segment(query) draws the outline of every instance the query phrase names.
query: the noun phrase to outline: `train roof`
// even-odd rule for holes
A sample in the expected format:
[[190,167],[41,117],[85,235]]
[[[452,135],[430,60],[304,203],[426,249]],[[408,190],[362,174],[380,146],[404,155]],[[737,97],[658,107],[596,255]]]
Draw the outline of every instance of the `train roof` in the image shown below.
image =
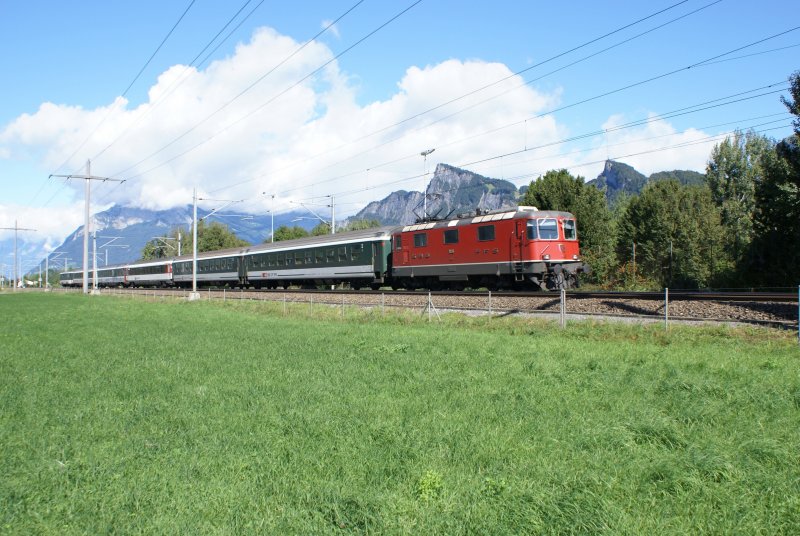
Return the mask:
[[[305,247],[322,246],[334,246],[347,244],[355,242],[389,240],[392,232],[397,227],[391,226],[384,227],[307,237],[276,242],[258,244],[236,248],[198,253],[197,258],[202,259],[225,257],[236,255],[243,255],[292,250]],[[192,260],[192,254],[174,258],[173,262]]]
[[574,215],[568,212],[561,211],[539,210],[535,207],[529,206],[520,206],[513,209],[500,210],[488,212],[479,211],[472,215],[451,219],[423,222],[405,226],[398,228],[397,232],[410,232],[438,228],[462,226],[480,223],[488,223],[497,221],[522,218],[527,219],[532,217],[539,218],[551,218],[555,217],[568,218],[574,218]]

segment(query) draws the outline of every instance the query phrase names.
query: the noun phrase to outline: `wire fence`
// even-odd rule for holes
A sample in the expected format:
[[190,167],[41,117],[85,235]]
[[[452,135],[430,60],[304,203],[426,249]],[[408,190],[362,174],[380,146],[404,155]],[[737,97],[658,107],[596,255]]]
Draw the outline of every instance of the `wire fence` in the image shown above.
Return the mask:
[[[516,315],[537,316],[557,321],[561,328],[565,328],[570,320],[595,319],[663,323],[665,330],[675,323],[720,323],[762,325],[797,331],[800,345],[800,287],[797,302],[737,301],[714,300],[704,301],[670,298],[670,289],[665,289],[657,300],[653,294],[643,299],[619,298],[587,298],[563,290],[558,293],[543,293],[537,297],[490,293],[436,294],[428,292],[390,292],[372,293],[259,291],[244,289],[204,289],[193,295],[190,290],[170,289],[137,289],[105,288],[98,292],[104,295],[136,297],[143,300],[192,299],[204,300],[278,302],[284,314],[303,306],[311,317],[323,311],[329,315],[332,308],[338,308],[343,318],[347,308],[370,309],[384,315],[390,310],[416,310],[429,321],[441,320],[441,312],[456,312],[469,315],[486,315],[489,319]],[[58,292],[81,292],[81,289],[59,289]]]

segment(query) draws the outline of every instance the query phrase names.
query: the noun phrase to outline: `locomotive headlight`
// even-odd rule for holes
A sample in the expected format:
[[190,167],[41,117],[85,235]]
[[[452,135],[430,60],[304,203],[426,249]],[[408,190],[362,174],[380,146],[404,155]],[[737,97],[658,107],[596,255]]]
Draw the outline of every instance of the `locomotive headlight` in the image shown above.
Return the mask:
[[550,259],[550,255],[548,254],[544,254],[542,257],[543,260],[548,260]]
[[576,254],[572,256],[573,260],[578,260],[578,255]]

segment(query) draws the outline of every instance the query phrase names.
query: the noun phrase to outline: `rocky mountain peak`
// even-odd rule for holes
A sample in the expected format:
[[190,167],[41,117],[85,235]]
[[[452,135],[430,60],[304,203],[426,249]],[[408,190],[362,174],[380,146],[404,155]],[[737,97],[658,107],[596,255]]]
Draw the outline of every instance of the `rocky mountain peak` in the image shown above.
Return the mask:
[[[475,209],[490,210],[515,206],[519,193],[515,185],[508,181],[490,178],[456,167],[440,163],[436,167],[432,178],[426,188],[428,216],[434,218],[444,218],[457,213],[474,211]],[[383,199],[369,204],[351,219],[376,219],[386,225],[404,225],[413,223],[423,217],[423,194],[419,192],[397,191]]]

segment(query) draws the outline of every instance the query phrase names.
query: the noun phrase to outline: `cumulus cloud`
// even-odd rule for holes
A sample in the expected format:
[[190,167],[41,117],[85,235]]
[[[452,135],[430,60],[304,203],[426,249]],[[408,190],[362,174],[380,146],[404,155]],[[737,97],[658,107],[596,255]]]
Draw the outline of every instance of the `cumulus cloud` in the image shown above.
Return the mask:
[[[55,207],[35,207],[0,204],[0,227],[5,228],[21,227],[35,229],[35,231],[18,232],[18,246],[25,244],[34,244],[37,254],[41,253],[40,248],[47,252],[51,251],[58,247],[66,236],[84,223],[84,204],[76,202],[67,206]],[[6,229],[0,231],[0,241],[13,240],[15,231]],[[10,259],[5,259],[5,264],[11,264]]]
[[628,119],[621,115],[612,115],[601,127],[607,132],[595,145],[595,149],[586,155],[588,161],[601,160],[608,157],[622,161],[646,175],[659,171],[681,169],[703,172],[712,146],[719,141],[708,133],[692,128],[679,132],[668,121],[658,120],[657,114],[649,113],[647,122],[639,126],[631,128],[619,128],[627,123]]
[[[21,115],[0,133],[0,158],[32,153],[51,171],[69,159],[66,170],[80,169],[91,156],[93,174],[127,179],[125,184],[103,188],[94,200],[160,210],[190,203],[195,186],[203,197],[246,200],[236,211],[263,211],[271,208],[270,195],[276,194],[275,211],[288,211],[316,196],[337,195],[337,213],[343,217],[397,189],[418,190],[424,188],[422,150],[437,149],[427,160],[428,173],[439,162],[462,166],[485,175],[526,183],[536,171],[576,165],[606,153],[603,146],[578,155],[565,155],[558,141],[572,134],[552,116],[544,113],[560,104],[560,89],[546,93],[527,85],[504,64],[473,60],[449,60],[433,65],[408,67],[390,98],[363,104],[352,75],[341,71],[328,46],[315,41],[281,63],[298,49],[300,43],[269,28],[260,28],[231,55],[200,70],[177,64],[162,73],[149,90],[147,101],[134,107],[122,97],[96,110],[44,102],[36,113]],[[626,153],[691,138],[695,133],[675,133],[667,123],[652,123],[636,131],[620,131],[609,135],[608,144],[627,143]],[[29,216],[65,236],[81,224],[82,208],[65,207],[54,219],[49,208]],[[673,155],[667,152],[625,160],[645,172],[675,168]],[[680,161],[700,170],[709,148],[698,145],[695,157],[682,148]],[[671,138],[637,142],[638,137],[663,135]],[[603,128],[609,128],[623,119],[611,118]]]

